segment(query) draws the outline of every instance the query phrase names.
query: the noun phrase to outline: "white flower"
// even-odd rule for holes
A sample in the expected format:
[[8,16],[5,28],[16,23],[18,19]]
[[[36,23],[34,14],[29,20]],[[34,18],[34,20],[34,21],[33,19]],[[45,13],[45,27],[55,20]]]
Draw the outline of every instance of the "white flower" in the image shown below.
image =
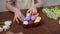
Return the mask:
[[3,27],[4,31],[8,30],[10,27],[11,26],[4,25]]
[[6,23],[4,24],[10,26],[12,22],[13,21],[7,21],[3,22]]
[[2,26],[1,28],[0,26],[0,32],[4,31],[3,30]]

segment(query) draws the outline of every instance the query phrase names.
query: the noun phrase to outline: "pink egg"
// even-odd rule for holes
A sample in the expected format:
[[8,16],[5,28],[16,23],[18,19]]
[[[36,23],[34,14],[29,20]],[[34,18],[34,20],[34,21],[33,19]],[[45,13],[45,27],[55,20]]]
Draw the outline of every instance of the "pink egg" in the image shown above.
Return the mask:
[[35,16],[31,16],[31,20],[35,20]]

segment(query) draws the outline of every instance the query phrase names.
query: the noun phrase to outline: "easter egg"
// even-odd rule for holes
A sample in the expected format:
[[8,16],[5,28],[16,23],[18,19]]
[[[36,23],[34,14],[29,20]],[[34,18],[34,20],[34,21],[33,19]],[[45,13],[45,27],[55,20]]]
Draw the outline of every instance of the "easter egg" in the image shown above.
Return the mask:
[[31,20],[35,20],[35,16],[31,16]]
[[29,21],[30,20],[30,16],[26,16],[25,21]]
[[36,19],[41,20],[41,17],[36,17]]
[[33,21],[29,21],[29,24],[33,24],[34,22]]
[[27,12],[26,16],[30,16],[32,14],[28,13]]
[[4,31],[3,30],[2,26],[1,28],[0,26],[0,32]]
[[38,18],[37,16],[34,22],[35,23],[41,22],[40,21],[41,19],[42,18],[38,16]]
[[23,23],[24,25],[28,25],[28,21],[24,21]]
[[37,19],[33,22],[36,23],[40,22],[41,21]]
[[39,16],[39,13],[37,13],[36,12],[35,17]]

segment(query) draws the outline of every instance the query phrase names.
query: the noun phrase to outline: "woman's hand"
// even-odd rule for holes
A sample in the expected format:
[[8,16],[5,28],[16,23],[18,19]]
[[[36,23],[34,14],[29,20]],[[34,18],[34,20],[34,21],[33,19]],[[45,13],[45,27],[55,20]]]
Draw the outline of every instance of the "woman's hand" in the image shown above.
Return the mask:
[[32,14],[38,13],[37,12],[37,11],[36,7],[31,7],[28,11],[32,12]]
[[[22,21],[24,20],[24,16],[21,12],[20,10],[16,10],[14,13],[14,17],[13,22],[16,21],[18,24],[20,19],[21,22]],[[19,20],[18,21],[18,19],[19,19]]]

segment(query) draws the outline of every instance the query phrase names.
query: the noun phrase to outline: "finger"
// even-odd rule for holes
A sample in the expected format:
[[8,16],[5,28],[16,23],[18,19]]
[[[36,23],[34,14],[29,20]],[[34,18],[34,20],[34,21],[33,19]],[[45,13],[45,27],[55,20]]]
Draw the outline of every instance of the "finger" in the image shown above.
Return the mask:
[[24,17],[26,16],[22,15],[23,20],[26,18]]
[[24,21],[24,16],[20,16],[21,21]]
[[16,22],[19,23],[18,18],[16,18]]
[[32,9],[30,9],[26,12],[28,13],[32,13]]
[[21,17],[19,15],[18,19],[21,21],[22,21]]
[[33,14],[37,13],[37,9],[33,9]]
[[15,16],[13,19],[13,22],[15,22]]
[[28,12],[32,9],[30,9],[26,12]]
[[24,18],[24,15],[22,13],[18,16],[21,18]]
[[37,9],[35,9],[35,12],[37,12]]

